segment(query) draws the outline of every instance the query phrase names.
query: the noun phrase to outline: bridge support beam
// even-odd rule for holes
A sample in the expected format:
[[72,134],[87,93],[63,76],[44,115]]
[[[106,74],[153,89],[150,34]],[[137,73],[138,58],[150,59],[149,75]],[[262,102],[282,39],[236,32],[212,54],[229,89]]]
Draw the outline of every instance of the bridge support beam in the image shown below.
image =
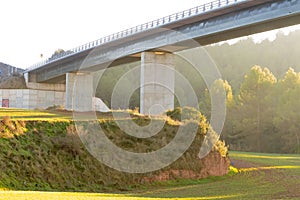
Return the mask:
[[36,80],[35,74],[31,74],[31,76],[29,79],[29,75],[28,73],[24,73],[24,75],[23,75],[25,80],[26,86],[29,89],[40,90],[51,91],[55,91],[64,92],[65,90],[65,84],[49,83],[37,83]]
[[175,83],[174,62],[173,54],[164,52],[143,52],[141,59],[141,76],[140,99],[140,113],[143,114],[155,115],[160,114],[169,109],[174,109],[174,87]]
[[65,108],[68,110],[79,111],[83,112],[86,111],[92,111],[93,109],[93,77],[91,74],[87,73],[67,73],[66,76],[66,104]]

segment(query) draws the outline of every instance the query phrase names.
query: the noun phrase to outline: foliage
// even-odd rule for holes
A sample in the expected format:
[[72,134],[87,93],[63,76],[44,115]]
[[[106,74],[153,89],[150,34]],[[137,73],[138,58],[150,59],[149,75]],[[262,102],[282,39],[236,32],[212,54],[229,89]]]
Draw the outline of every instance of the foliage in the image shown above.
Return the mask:
[[300,153],[299,151],[300,145],[300,136],[299,132],[300,126],[299,127],[300,113],[299,99],[300,89],[300,73],[296,73],[291,67],[286,73],[283,79],[280,80],[276,89],[273,93],[277,97],[276,102],[276,108],[274,111],[273,123],[274,125],[274,138],[280,141],[279,152],[288,153],[292,152],[296,153]]
[[200,99],[199,103],[199,107],[200,109],[208,119],[211,117],[211,98],[213,98],[215,106],[216,105],[221,105],[225,102],[227,107],[229,107],[233,105],[234,101],[233,96],[232,89],[229,83],[225,80],[223,80],[219,79],[214,82],[210,88],[210,92],[208,89],[205,89],[203,97]]
[[[228,137],[234,138],[236,143],[236,148],[243,148],[249,151],[256,151],[260,152],[264,151],[263,147],[266,147],[265,144],[268,144],[267,137],[265,139],[264,134],[271,134],[271,132],[268,125],[272,124],[272,120],[269,116],[273,108],[269,101],[268,97],[275,85],[276,79],[272,73],[266,68],[262,69],[258,66],[254,66],[246,76],[245,74],[245,79],[241,86],[238,104],[233,123],[235,123],[235,132]],[[242,143],[238,143],[236,139],[242,139],[245,141]]]
[[214,146],[215,150],[219,151],[222,157],[227,157],[228,155],[228,146],[226,146],[225,141],[218,140]]
[[228,116],[225,125],[223,138],[229,143],[232,149],[239,150],[261,152],[271,152],[296,153],[300,145],[300,136],[298,133],[298,120],[300,120],[300,112],[299,108],[298,97],[300,90],[300,74],[295,72],[291,67],[284,77],[278,81],[272,73],[266,68],[263,69],[258,66],[254,66],[246,75],[239,91],[235,105],[228,106]]
[[202,121],[206,123],[206,117],[203,115],[202,115],[200,111],[199,111],[195,108],[190,107],[186,107],[180,108],[182,107],[176,107],[175,109],[167,111],[166,113],[167,117],[168,115],[171,119],[179,121],[192,120],[198,121],[200,124]]
[[[159,174],[164,171],[175,169],[179,170],[182,169],[195,171],[195,173],[200,172],[202,166],[201,161],[198,157],[199,148],[201,145],[206,132],[207,124],[198,124],[198,131],[194,141],[186,152],[176,161],[166,168],[151,173],[137,174],[131,174],[120,172],[106,166],[90,155],[83,145],[76,133],[75,129],[74,122],[67,120],[45,121],[45,119],[30,121],[11,120],[8,116],[0,121],[0,164],[1,168],[0,175],[0,187],[9,189],[28,190],[52,190],[75,191],[105,191],[128,190],[140,186],[145,182],[145,177],[152,177]],[[118,127],[114,120],[107,118],[103,118],[99,122],[107,137],[120,148],[135,152],[150,152],[162,148],[172,140],[180,126],[169,119],[165,123],[163,129],[156,135],[150,138],[142,139],[133,137],[123,133]],[[148,123],[149,117],[132,114],[135,123],[143,125]],[[95,122],[91,122],[90,127]]]
[[73,52],[69,50],[67,51],[64,50],[60,48],[59,48],[56,50],[55,51],[51,56],[52,57],[48,58],[48,61],[51,61],[56,59],[59,58],[60,55],[67,55],[73,53]]

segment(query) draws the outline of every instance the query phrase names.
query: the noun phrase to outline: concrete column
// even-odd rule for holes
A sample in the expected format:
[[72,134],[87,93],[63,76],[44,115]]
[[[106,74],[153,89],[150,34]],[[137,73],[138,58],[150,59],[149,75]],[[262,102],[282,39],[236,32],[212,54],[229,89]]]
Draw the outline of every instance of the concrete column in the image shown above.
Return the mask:
[[93,109],[93,103],[93,77],[91,74],[87,73],[67,73],[66,76],[66,103],[65,107],[67,110],[82,111],[80,112],[87,111],[92,111]]
[[140,100],[140,114],[146,114],[155,115],[160,114],[169,109],[174,109],[174,88],[175,82],[174,64],[173,60],[174,55],[170,53],[160,52],[143,52],[141,59],[141,77]]

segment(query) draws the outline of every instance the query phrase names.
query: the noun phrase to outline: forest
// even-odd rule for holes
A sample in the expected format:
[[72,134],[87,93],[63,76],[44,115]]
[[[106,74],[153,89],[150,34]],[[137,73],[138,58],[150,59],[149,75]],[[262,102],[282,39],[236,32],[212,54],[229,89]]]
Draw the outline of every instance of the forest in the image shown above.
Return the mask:
[[[300,49],[300,30],[286,34],[280,31],[278,32],[274,41],[264,40],[258,43],[250,37],[240,40],[235,44],[221,43],[204,47],[218,68],[222,76],[222,80],[218,80],[218,85],[225,88],[227,100],[227,106],[226,119],[221,137],[229,145],[231,150],[277,153],[300,153],[300,123],[300,107],[299,103],[300,87],[300,65],[299,61]],[[209,122],[210,116],[210,95],[206,86],[200,74],[195,71],[186,61],[179,59],[175,67],[178,72],[188,79],[199,100],[199,107],[201,112],[206,116]],[[107,105],[111,105],[110,99],[115,85],[120,78],[133,67],[140,66],[140,61],[122,66],[107,69],[99,81],[95,82],[96,96],[101,98]],[[130,108],[134,109],[139,107],[139,90],[135,90],[130,100]],[[175,92],[180,92],[180,88],[175,79]],[[131,80],[127,80],[129,85]]]

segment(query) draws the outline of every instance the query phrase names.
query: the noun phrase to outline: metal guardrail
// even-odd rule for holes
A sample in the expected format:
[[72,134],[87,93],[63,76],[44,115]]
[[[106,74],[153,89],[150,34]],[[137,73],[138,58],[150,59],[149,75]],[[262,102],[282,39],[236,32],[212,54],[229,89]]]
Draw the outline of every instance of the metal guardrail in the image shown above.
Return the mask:
[[109,42],[130,36],[148,30],[160,27],[164,25],[185,19],[191,17],[211,11],[219,8],[228,6],[246,0],[216,0],[211,2],[186,10],[161,18],[127,29],[107,36],[74,48],[56,55],[42,61],[33,65],[26,69],[26,71],[30,71],[42,66],[64,58],[75,54],[104,44]]

